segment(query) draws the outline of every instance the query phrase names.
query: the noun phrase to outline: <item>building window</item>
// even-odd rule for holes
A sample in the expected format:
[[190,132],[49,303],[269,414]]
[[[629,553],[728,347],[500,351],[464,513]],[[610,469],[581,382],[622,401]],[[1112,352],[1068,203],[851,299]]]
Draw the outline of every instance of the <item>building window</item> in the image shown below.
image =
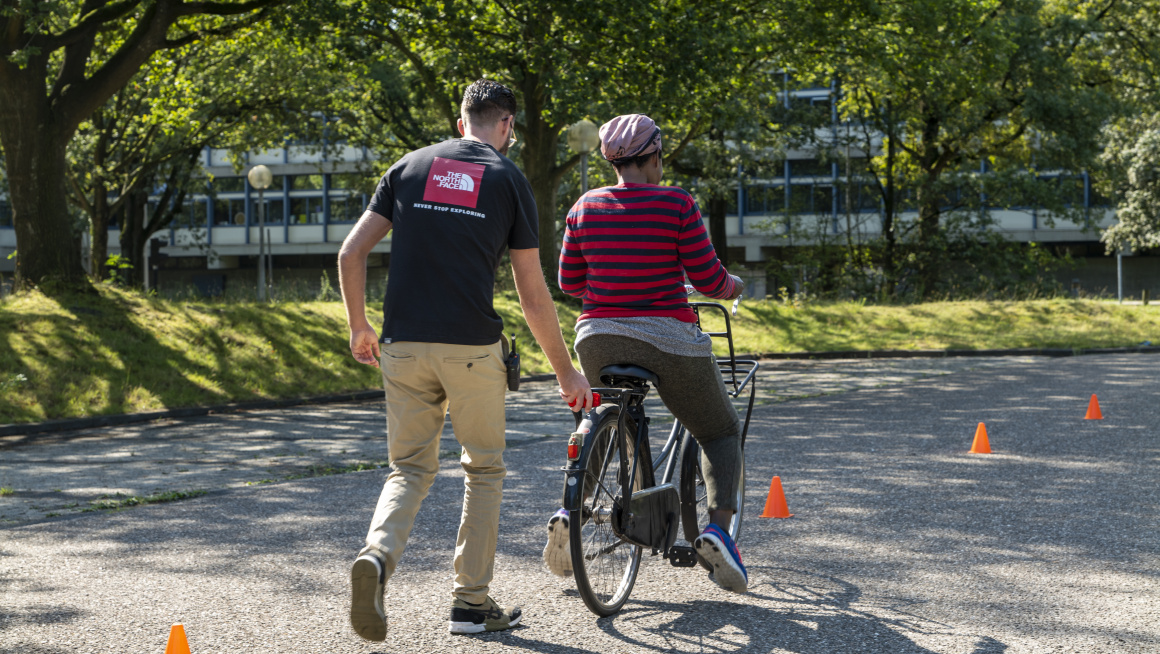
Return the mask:
[[1066,206],[1076,208],[1085,206],[1085,182],[1083,176],[1062,176],[1059,178],[1060,196]]
[[5,200],[0,200],[0,227],[13,227],[13,216],[10,204]]
[[[843,185],[838,188],[838,212],[842,214],[848,213],[878,212],[880,207],[881,194],[875,184],[860,184],[856,183],[849,185]],[[849,202],[849,209],[847,203],[847,198]]]
[[812,191],[812,212],[816,214],[829,214],[833,213],[833,186],[814,185]]
[[330,199],[330,223],[345,222],[354,222],[359,219],[365,207],[362,194],[348,194],[344,195],[332,195]]
[[290,184],[289,186],[290,190],[322,190],[323,186],[323,175],[317,174],[315,175],[299,175],[289,176]]
[[214,191],[218,193],[241,192],[245,192],[245,178],[241,177],[215,177],[211,184]]
[[214,214],[214,226],[239,225],[245,225],[245,209],[244,200],[240,199],[225,199],[219,198],[213,202]]
[[183,211],[177,214],[174,219],[174,227],[178,229],[187,228],[204,228],[207,224],[208,209],[206,200],[202,199],[195,199],[186,203]]
[[805,185],[795,184],[790,187],[789,212],[795,214],[812,213],[812,185]]
[[[785,209],[785,186],[780,184],[768,186],[752,186],[744,188],[745,215],[775,214],[783,213]],[[729,204],[732,209],[735,205],[735,200]]]
[[[281,175],[273,175],[270,186],[263,190],[267,194],[272,193],[277,193],[279,194],[284,190],[285,176]],[[251,195],[255,195],[258,193],[258,189],[251,188]]]
[[264,217],[259,215],[260,205],[255,198],[253,207],[254,213],[252,217],[252,224],[258,224],[261,219],[267,224],[282,224],[284,219],[284,201],[279,197],[272,199],[268,198],[264,200],[266,207],[266,213]]
[[[1091,187],[1089,198],[1089,207],[1110,207],[1114,204],[1111,199],[1105,196],[1100,192],[1095,179],[1092,179],[1090,183]],[[2,217],[0,217],[0,224],[4,224],[2,222]]]
[[350,190],[364,192],[368,192],[374,189],[377,181],[373,176],[354,173],[343,173],[341,174],[332,174],[330,188],[333,190]]
[[830,163],[816,159],[803,159],[801,160],[790,160],[790,173],[792,177],[828,177],[832,176],[832,171]]
[[319,197],[296,197],[290,199],[290,214],[289,218],[291,224],[314,224],[322,222],[323,212],[323,198]]

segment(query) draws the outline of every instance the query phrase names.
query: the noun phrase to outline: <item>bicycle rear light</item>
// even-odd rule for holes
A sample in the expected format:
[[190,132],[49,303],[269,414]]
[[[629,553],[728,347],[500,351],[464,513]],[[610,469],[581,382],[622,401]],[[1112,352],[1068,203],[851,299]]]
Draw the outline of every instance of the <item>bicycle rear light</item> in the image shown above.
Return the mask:
[[600,407],[601,403],[601,397],[599,393],[593,393],[593,401],[592,408]]
[[570,435],[568,446],[568,461],[575,461],[579,459],[580,453],[580,433],[574,433]]

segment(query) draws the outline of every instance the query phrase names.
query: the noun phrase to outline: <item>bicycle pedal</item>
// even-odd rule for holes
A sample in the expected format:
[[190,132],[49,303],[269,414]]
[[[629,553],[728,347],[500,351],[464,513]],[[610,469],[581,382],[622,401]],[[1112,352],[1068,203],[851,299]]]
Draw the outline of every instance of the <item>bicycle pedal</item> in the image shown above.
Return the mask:
[[679,546],[673,546],[668,549],[667,557],[673,567],[693,567],[697,565],[697,554],[695,549],[691,547]]

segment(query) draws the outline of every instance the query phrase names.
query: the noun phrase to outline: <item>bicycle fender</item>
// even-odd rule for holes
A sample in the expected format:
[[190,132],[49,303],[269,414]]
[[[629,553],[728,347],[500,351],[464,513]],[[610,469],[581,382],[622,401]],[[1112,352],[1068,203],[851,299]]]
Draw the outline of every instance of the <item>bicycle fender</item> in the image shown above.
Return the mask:
[[580,458],[571,464],[565,471],[565,482],[561,506],[570,511],[580,510],[583,502],[583,483],[597,435],[593,419],[598,423],[605,414],[612,411],[619,413],[618,408],[614,405],[605,405],[597,408],[586,416],[577,427],[575,433],[583,437]]
[[592,450],[591,442],[595,435],[591,434],[593,422],[586,417],[578,425],[574,434],[582,438],[581,455],[577,461],[572,462],[565,472],[565,484],[561,506],[565,509],[570,511],[579,510],[582,502],[582,495],[583,477],[587,468],[587,462]]

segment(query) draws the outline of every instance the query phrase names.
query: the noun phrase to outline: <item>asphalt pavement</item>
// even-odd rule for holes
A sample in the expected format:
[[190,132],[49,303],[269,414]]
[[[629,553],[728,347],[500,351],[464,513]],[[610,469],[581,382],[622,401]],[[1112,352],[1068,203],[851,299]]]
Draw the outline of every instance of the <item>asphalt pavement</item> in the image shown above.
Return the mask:
[[[698,569],[680,569],[647,557],[631,598],[619,615],[599,620],[586,610],[570,581],[551,577],[540,561],[545,521],[558,505],[568,417],[553,402],[549,383],[509,396],[509,464],[492,596],[525,607],[525,626],[504,633],[462,637],[445,631],[463,478],[448,428],[442,468],[416,524],[410,546],[388,589],[389,641],[365,644],[346,623],[349,564],[359,547],[385,472],[324,473],[384,459],[382,412],[377,403],[307,407],[0,441],[0,485],[17,489],[0,506],[0,652],[30,654],[69,652],[163,652],[170,624],[183,623],[194,653],[225,652],[866,652],[901,653],[1160,652],[1160,494],[1156,483],[1160,452],[1160,356],[1105,355],[1056,359],[1019,357],[985,360],[768,362],[746,449],[747,494],[741,549],[750,573],[750,594],[738,596],[719,590]],[[211,491],[193,499],[113,511],[81,512],[103,495],[128,496],[197,488]],[[793,519],[758,518],[772,475],[780,475]],[[993,454],[967,454],[978,423],[986,422]],[[1099,394],[1104,420],[1083,420],[1092,393]]]

